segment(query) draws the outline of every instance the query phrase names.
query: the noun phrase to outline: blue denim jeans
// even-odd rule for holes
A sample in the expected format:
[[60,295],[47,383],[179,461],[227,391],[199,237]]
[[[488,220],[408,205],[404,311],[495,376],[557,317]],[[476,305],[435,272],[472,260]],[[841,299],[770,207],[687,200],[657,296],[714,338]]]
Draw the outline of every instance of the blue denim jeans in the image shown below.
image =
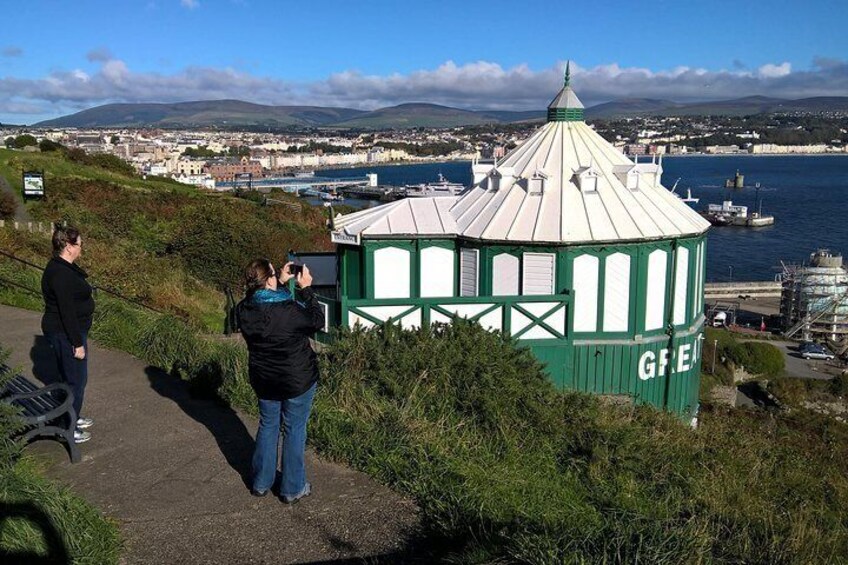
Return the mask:
[[83,331],[82,336],[86,354],[85,358],[81,360],[75,358],[72,344],[65,333],[46,333],[45,337],[53,350],[57,363],[60,381],[69,385],[74,395],[73,407],[77,417],[81,417],[81,412],[88,375],[88,360],[90,353],[87,344],[87,333]]
[[317,383],[300,396],[282,401],[267,400],[259,399],[260,418],[252,464],[253,470],[253,490],[261,492],[270,489],[274,483],[279,455],[279,440],[281,425],[284,433],[282,449],[282,478],[280,486],[280,496],[295,497],[303,491],[306,483],[305,460],[306,428],[317,384]]

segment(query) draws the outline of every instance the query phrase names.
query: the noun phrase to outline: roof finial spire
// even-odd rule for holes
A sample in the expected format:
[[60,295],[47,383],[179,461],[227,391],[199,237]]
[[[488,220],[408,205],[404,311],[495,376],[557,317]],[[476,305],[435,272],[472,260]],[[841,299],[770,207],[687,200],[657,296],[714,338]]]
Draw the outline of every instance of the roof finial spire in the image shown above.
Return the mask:
[[564,87],[568,87],[570,84],[570,60],[568,60],[566,66],[564,77]]

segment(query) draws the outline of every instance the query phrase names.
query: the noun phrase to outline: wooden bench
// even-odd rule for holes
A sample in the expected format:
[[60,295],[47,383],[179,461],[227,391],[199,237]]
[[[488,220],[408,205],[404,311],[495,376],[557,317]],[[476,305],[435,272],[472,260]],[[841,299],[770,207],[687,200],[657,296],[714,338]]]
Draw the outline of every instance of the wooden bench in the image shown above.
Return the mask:
[[[80,452],[74,440],[77,416],[73,407],[73,393],[68,385],[60,383],[40,387],[21,375],[16,375],[7,382],[0,393],[0,399],[20,409],[21,427],[17,433],[17,437],[26,443],[41,437],[47,437],[64,440],[73,464],[80,461]],[[0,364],[0,373],[11,371],[8,367]]]

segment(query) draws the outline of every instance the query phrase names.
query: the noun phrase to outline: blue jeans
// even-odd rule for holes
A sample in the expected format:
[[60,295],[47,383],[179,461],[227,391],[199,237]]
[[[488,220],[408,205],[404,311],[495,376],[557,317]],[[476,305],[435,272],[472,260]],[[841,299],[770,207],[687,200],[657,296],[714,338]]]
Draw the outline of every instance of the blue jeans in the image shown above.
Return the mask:
[[65,333],[46,333],[45,337],[48,341],[56,358],[60,380],[70,386],[74,395],[73,406],[77,418],[81,417],[81,412],[88,375],[88,358],[90,353],[87,344],[87,332],[82,332],[83,345],[86,351],[86,357],[81,360],[74,357],[73,346]]
[[272,487],[275,478],[279,456],[279,439],[281,424],[284,431],[282,459],[282,478],[280,488],[281,496],[294,497],[302,493],[306,483],[305,461],[306,427],[317,385],[317,383],[300,396],[282,401],[267,400],[259,399],[260,418],[252,464],[253,470],[253,489],[262,493]]

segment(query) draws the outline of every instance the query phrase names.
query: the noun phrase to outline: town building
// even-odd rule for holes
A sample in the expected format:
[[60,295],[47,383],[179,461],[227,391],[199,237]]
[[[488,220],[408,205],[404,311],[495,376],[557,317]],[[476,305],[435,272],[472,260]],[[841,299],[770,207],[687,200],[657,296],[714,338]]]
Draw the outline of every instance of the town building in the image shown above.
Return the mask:
[[710,224],[661,185],[662,161],[633,163],[585,123],[582,104],[570,86],[568,70],[563,87],[547,109],[547,123],[495,164],[472,163],[473,185],[458,196],[406,199],[335,218],[331,239],[337,244],[337,281],[320,299],[326,306],[330,325],[373,327],[393,322],[408,329],[465,316],[492,330],[506,332],[540,358],[556,387],[624,396],[673,411],[687,419],[697,416],[702,335],[705,267],[705,233]]
[[252,160],[245,156],[240,159],[221,159],[208,161],[202,172],[211,176],[216,182],[223,181],[232,181],[236,175],[247,174],[251,174],[255,177],[261,177],[263,172],[262,165],[257,161]]

